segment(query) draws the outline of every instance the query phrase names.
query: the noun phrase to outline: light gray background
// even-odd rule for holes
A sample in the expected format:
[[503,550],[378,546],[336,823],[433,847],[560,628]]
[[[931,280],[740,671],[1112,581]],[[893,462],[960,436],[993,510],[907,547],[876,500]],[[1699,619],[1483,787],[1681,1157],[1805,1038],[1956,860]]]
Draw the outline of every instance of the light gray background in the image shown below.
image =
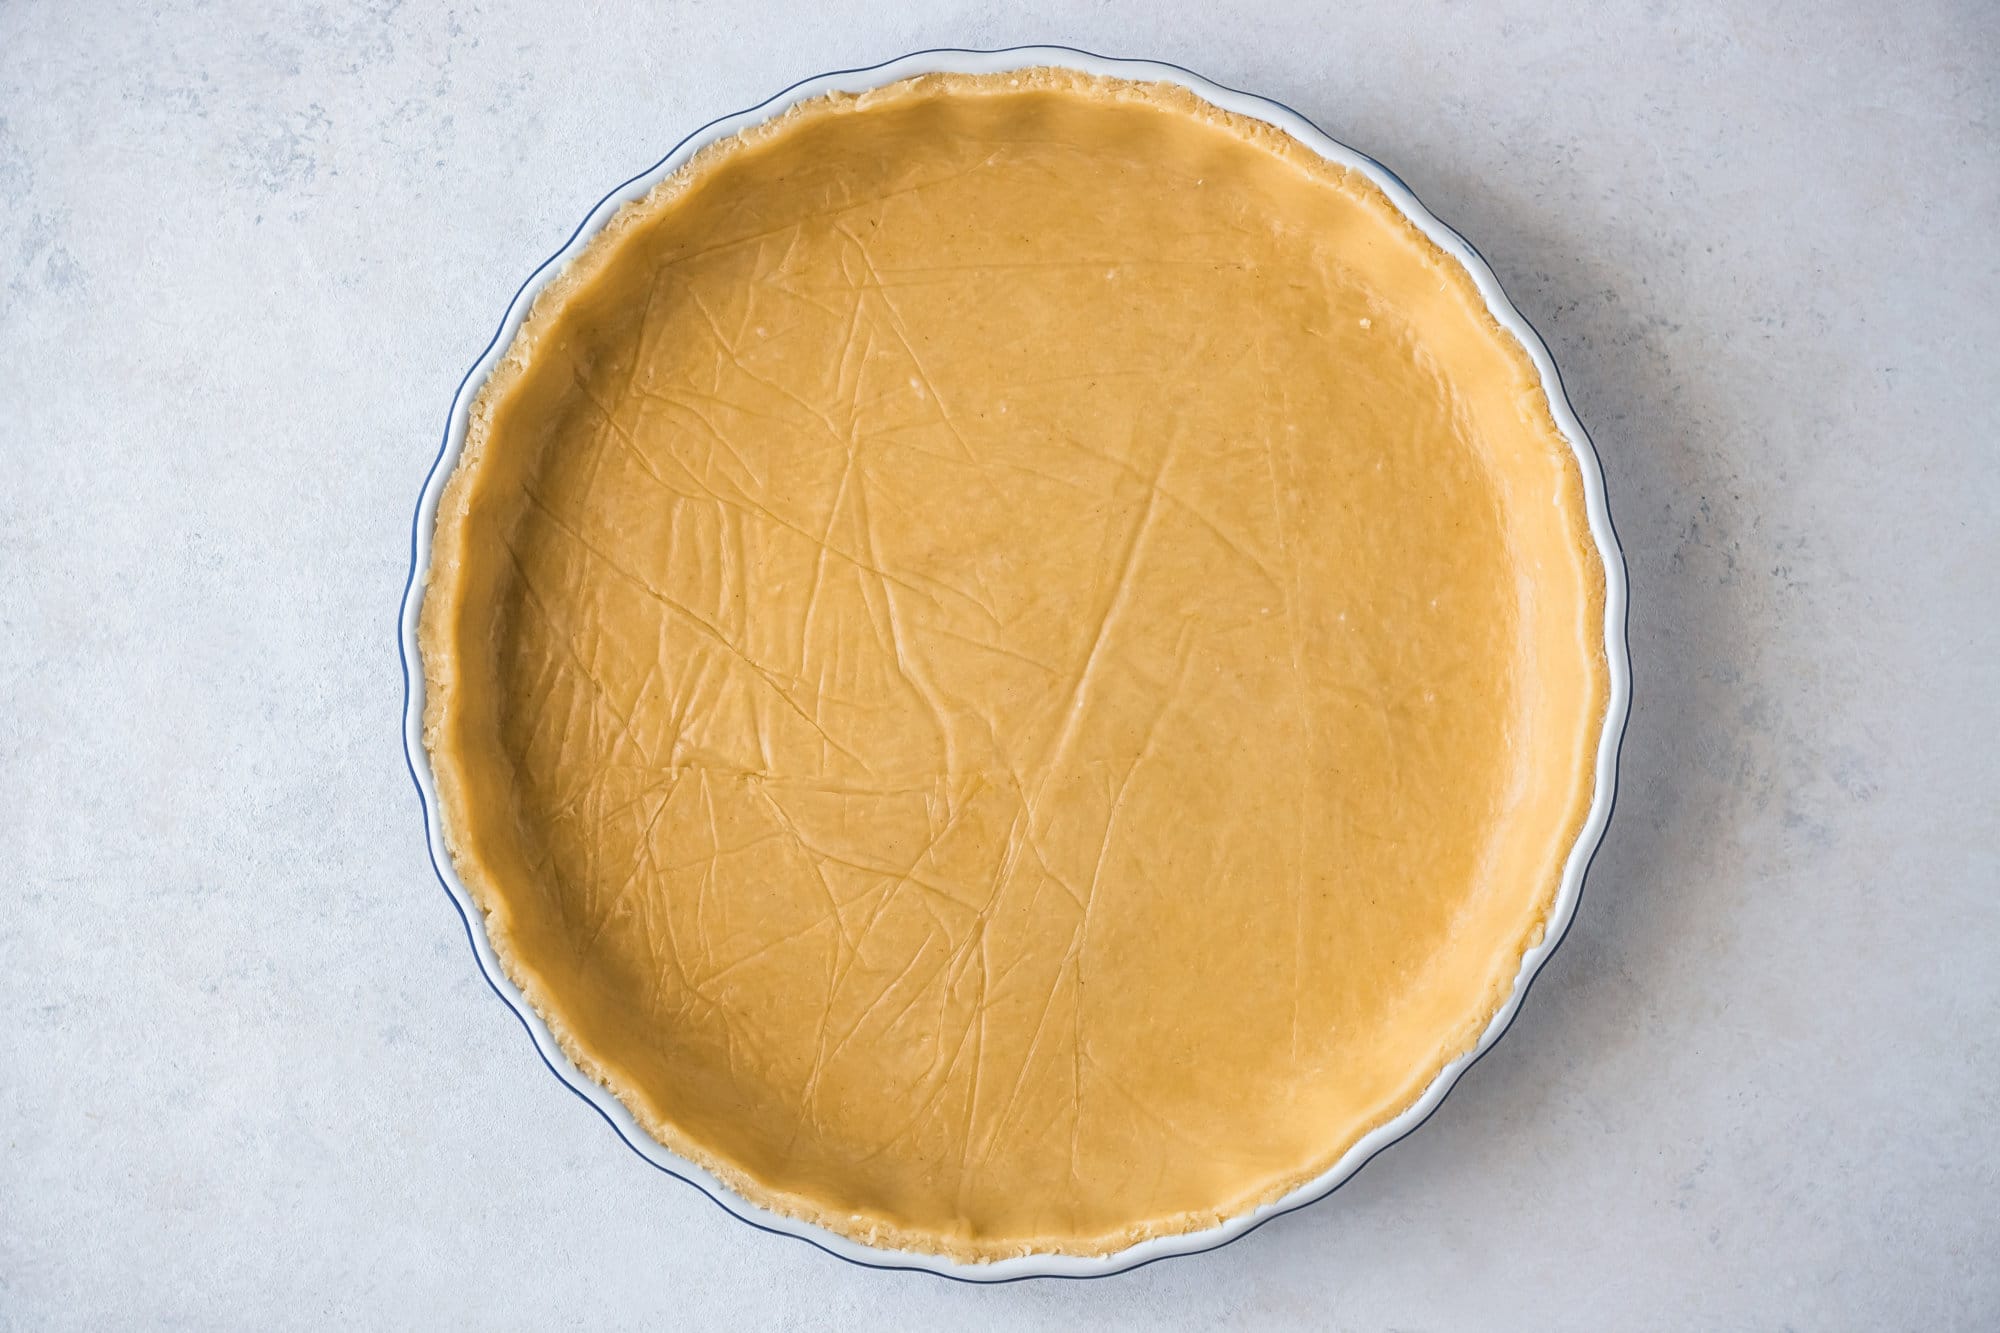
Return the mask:
[[[0,1326],[757,1325],[1309,1325],[1344,1328],[1992,1327],[2000,1318],[2000,870],[1995,761],[2000,541],[2000,16],[1987,4],[1764,6],[1037,4],[604,5],[567,18],[539,0],[462,4],[0,2]],[[1334,1198],[1224,1251],[1104,1282],[978,1290],[859,1270],[743,1227],[643,1165],[549,1075],[483,982],[430,867],[400,747],[395,625],[414,501],[455,386],[521,280],[601,194],[699,123],[808,74],[928,46],[1036,40],[1170,59],[1287,101],[1394,169],[1481,248],[1552,348],[1601,451],[1631,568],[1637,693],[1619,810],[1574,931],[1510,1036],[1423,1129]]]

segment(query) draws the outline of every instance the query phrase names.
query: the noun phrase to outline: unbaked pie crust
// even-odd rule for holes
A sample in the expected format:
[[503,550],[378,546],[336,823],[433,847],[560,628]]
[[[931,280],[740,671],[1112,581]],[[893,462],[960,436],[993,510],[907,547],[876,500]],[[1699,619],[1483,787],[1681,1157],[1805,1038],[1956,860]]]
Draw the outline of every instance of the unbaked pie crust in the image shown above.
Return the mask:
[[979,1261],[1037,1251],[1092,1255],[1220,1222],[1315,1178],[1477,1041],[1540,937],[1590,802],[1607,697],[1603,568],[1586,521],[1583,478],[1525,349],[1496,323],[1470,278],[1368,182],[1263,123],[1219,110],[1178,87],[1039,70],[920,78],[809,102],[705,150],[613,221],[543,294],[476,402],[462,455],[442,496],[421,620],[425,726],[451,856],[506,970],[571,1057],[661,1141],[759,1204],[866,1242]]

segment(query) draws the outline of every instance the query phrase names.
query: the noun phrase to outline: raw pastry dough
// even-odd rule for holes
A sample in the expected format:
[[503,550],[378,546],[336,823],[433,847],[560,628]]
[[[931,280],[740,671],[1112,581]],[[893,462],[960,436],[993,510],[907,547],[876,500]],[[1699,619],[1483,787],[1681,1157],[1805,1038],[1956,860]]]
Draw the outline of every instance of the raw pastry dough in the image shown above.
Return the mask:
[[427,733],[453,858],[505,966],[579,1065],[610,1088],[659,1139],[757,1202],[872,1242],[980,1260],[1032,1250],[1093,1254],[1217,1222],[1316,1176],[1477,1040],[1539,935],[1588,805],[1606,698],[1602,568],[1586,524],[1581,475],[1526,353],[1492,318],[1470,279],[1369,184],[1272,129],[1171,88],[1051,71],[925,78],[806,103],[697,157],[613,223],[542,297],[482,395],[440,511],[422,618]]

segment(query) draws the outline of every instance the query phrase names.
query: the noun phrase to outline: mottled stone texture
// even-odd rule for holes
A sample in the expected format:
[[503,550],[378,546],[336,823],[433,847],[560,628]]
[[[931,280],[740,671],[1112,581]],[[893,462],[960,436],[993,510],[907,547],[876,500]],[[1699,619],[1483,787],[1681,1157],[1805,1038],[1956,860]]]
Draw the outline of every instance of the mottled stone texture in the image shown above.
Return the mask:
[[[13,3],[0,15],[0,715],[0,1326],[641,1326],[742,1317],[753,1325],[1302,1325],[1364,1328],[1989,1327],[1999,1318],[2000,798],[1995,772],[2000,526],[2000,26],[1984,4],[1713,6],[1353,5],[982,6],[602,4],[567,19],[547,5]],[[520,280],[609,185],[656,159],[685,129],[810,73],[927,46],[1032,40],[1167,58],[1284,99],[1391,166],[1479,246],[1551,345],[1602,454],[1631,567],[1636,698],[1619,810],[1574,931],[1508,1039],[1431,1122],[1337,1196],[1226,1251],[1095,1285],[1035,1284],[985,1292],[862,1271],[746,1229],[639,1163],[549,1075],[481,980],[429,864],[400,748],[395,626],[413,502],[454,386]]]

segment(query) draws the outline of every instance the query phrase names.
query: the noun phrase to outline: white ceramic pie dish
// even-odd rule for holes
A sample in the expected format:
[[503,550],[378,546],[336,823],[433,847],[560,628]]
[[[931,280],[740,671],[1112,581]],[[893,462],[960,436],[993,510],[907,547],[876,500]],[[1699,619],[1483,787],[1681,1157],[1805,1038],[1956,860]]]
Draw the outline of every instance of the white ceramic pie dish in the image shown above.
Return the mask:
[[[761,1230],[799,1238],[843,1260],[869,1267],[926,1272],[971,1282],[1006,1282],[1032,1277],[1096,1278],[1173,1256],[1214,1249],[1334,1191],[1384,1148],[1408,1134],[1429,1117],[1465,1070],[1485,1054],[1512,1022],[1537,972],[1561,941],[1577,907],[1586,871],[1610,816],[1630,685],[1624,625],[1627,593],[1622,555],[1609,517],[1598,458],[1565,397],[1558,372],[1538,335],[1507,299],[1490,269],[1470,244],[1432,215],[1388,168],[1326,136],[1302,116],[1278,103],[1217,85],[1175,65],[1103,57],[1069,48],[1036,46],[990,51],[945,49],[917,52],[877,66],[832,72],[801,81],[755,107],[712,121],[680,141],[666,156],[603,197],[565,243],[518,290],[496,331],[457,389],[439,451],[428,473],[413,523],[410,576],[401,608],[399,644],[405,681],[404,740],[406,758],[423,806],[432,867],[454,902],[484,978],[520,1021],[549,1070],[608,1122],[631,1149],[654,1168],[694,1186],[731,1215]],[[473,398],[513,339],[539,291],[583,249],[620,207],[645,195],[704,146],[754,125],[801,101],[831,92],[857,92],[928,72],[987,73],[1050,65],[1127,79],[1178,84],[1219,107],[1276,125],[1322,156],[1368,177],[1427,237],[1468,270],[1495,320],[1519,340],[1537,369],[1556,424],[1576,457],[1583,480],[1588,520],[1605,573],[1604,649],[1611,687],[1596,756],[1595,788],[1589,815],[1571,849],[1541,943],[1526,953],[1511,992],[1469,1053],[1445,1067],[1411,1106],[1354,1144],[1330,1169],[1279,1199],[1205,1230],[1150,1239],[1104,1257],[1040,1254],[971,1265],[927,1254],[872,1248],[802,1221],[758,1208],[656,1142],[613,1095],[573,1067],[535,1011],[506,977],[483,931],[473,926],[480,916],[446,851],[433,775],[422,739],[424,681],[415,637],[439,494],[463,447]]]

